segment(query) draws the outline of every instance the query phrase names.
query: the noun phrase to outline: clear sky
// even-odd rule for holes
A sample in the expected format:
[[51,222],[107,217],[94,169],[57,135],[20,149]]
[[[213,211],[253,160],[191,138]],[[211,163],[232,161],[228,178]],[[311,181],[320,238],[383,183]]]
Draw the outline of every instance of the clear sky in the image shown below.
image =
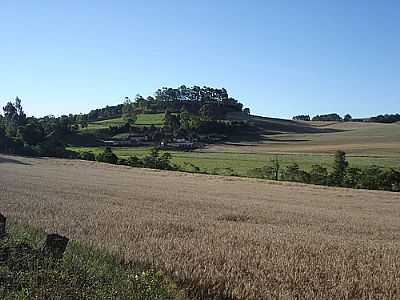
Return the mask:
[[64,1],[44,0],[30,1],[0,0],[0,105],[19,95],[28,115],[37,115],[87,112],[91,109],[120,103],[123,96],[133,97],[138,93],[146,97],[162,86],[203,85],[226,88],[232,96],[249,106],[254,114],[282,117],[290,117],[297,114],[350,113],[354,116],[368,116],[383,113],[400,112],[400,0],[345,0],[325,1],[319,0],[235,1],[231,0],[139,1]]

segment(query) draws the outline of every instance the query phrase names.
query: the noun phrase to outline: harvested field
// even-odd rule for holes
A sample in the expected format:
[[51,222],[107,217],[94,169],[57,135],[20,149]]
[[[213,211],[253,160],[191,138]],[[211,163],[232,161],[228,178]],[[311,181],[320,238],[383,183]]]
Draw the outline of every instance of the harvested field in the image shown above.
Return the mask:
[[92,243],[110,250],[132,261],[152,264],[170,273],[178,281],[194,290],[222,295],[229,299],[266,299],[271,298],[294,299],[396,299],[400,298],[400,195],[395,193],[331,188],[230,177],[223,177],[128,168],[91,162],[53,159],[36,159],[7,156],[0,156],[0,211],[16,221],[36,226],[49,231],[56,231],[75,239]]

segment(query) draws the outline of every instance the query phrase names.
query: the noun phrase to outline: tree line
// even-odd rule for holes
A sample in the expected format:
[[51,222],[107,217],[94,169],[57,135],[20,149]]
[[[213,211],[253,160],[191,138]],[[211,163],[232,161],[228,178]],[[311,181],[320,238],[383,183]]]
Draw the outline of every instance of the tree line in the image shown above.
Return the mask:
[[392,168],[388,169],[373,165],[363,168],[359,168],[350,166],[346,158],[346,153],[342,151],[337,151],[334,156],[334,160],[331,171],[324,167],[318,164],[313,165],[308,172],[300,168],[297,163],[293,163],[283,168],[277,156],[268,165],[250,170],[248,176],[253,177],[274,180],[290,181],[303,183],[320,185],[352,188],[359,189],[382,190],[400,192],[400,169],[396,169]]
[[349,122],[349,121],[356,122],[364,122],[385,123],[391,123],[400,122],[400,114],[388,114],[380,115],[368,118],[360,118],[358,119],[354,118],[349,114],[344,115],[343,118],[337,113],[331,113],[333,114],[318,115],[311,118],[310,115],[297,115],[292,118],[293,120],[302,121],[329,121],[342,122],[340,121]]
[[172,156],[170,153],[166,152],[161,155],[158,148],[152,148],[148,154],[141,158],[135,156],[131,156],[127,159],[123,158],[119,158],[116,154],[115,155],[110,147],[106,147],[104,150],[96,155],[92,152],[88,151],[84,151],[80,153],[77,153],[75,158],[84,160],[95,161],[112,164],[123,165],[133,167],[150,168],[154,169],[169,170],[180,170],[179,166],[171,162]]
[[8,102],[3,108],[4,115],[0,115],[0,152],[14,154],[37,156],[46,156],[69,157],[70,152],[66,150],[63,141],[64,137],[72,132],[78,130],[79,126],[77,117],[72,115],[68,116],[62,116],[57,118],[53,116],[47,116],[42,118],[28,117],[25,114],[20,100],[17,96],[15,100]]
[[351,115],[349,114],[344,115],[343,119],[339,114],[335,113],[330,113],[332,114],[317,115],[312,118],[311,119],[310,115],[299,115],[295,116],[292,118],[293,120],[304,121],[330,121],[339,122],[343,121],[346,122],[353,121],[353,119]]

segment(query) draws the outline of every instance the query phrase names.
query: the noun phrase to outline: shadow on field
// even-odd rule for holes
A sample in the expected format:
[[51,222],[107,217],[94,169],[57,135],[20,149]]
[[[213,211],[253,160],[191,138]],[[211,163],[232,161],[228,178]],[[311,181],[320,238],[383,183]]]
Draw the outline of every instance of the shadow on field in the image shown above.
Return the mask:
[[22,165],[31,165],[31,164],[24,162],[20,161],[20,160],[8,158],[2,157],[0,155],[0,164],[3,163],[12,163]]

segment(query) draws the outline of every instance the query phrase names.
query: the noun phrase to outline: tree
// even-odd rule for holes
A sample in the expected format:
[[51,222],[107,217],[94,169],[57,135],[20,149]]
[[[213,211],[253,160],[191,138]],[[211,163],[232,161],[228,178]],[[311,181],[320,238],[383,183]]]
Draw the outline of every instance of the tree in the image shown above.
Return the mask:
[[280,164],[278,157],[279,156],[275,156],[275,157],[272,161],[272,165],[274,176],[274,180],[279,180]]
[[117,164],[118,160],[118,157],[113,153],[111,148],[110,147],[106,147],[104,151],[105,152],[100,153],[96,156],[96,160],[100,162],[103,162],[113,164]]
[[93,152],[87,151],[85,151],[80,153],[79,158],[83,160],[94,161],[96,160],[96,158]]
[[350,114],[346,114],[343,119],[345,123],[346,122],[350,122],[352,120],[352,116]]
[[300,173],[300,169],[298,164],[297,163],[293,163],[287,166],[286,166],[283,172],[283,176],[284,180],[291,181],[299,181]]
[[180,127],[180,122],[177,116],[168,111],[166,111],[164,115],[164,125],[170,128],[174,131],[178,130]]
[[25,126],[20,126],[18,129],[18,135],[21,137],[24,142],[30,145],[35,145],[43,141],[44,137],[44,131],[40,124],[40,123],[32,121]]
[[360,187],[361,180],[363,173],[363,172],[361,169],[353,167],[347,169],[346,174],[344,181],[344,186],[347,187],[352,188],[356,188]]
[[318,115],[312,118],[312,121],[342,121],[342,118],[336,113],[332,113],[330,114],[322,115]]
[[192,129],[192,120],[190,115],[188,111],[186,110],[185,110],[180,113],[180,124],[182,129],[187,130],[187,131]]
[[331,175],[331,183],[336,186],[343,186],[344,181],[348,165],[348,161],[346,159],[346,153],[343,151],[340,150],[336,151],[334,160],[333,171]]
[[311,119],[309,115],[299,115],[295,116],[292,118],[293,120],[302,121],[310,121]]
[[135,123],[137,119],[135,112],[134,104],[130,101],[129,97],[125,97],[124,103],[123,104],[122,111],[124,119],[131,125]]
[[310,182],[314,184],[321,185],[326,185],[328,180],[328,172],[327,168],[323,167],[320,165],[313,165],[310,172]]
[[88,124],[87,120],[82,120],[80,123],[82,129],[85,128],[89,127],[88,126]]
[[244,108],[243,112],[247,115],[250,115],[250,108]]

